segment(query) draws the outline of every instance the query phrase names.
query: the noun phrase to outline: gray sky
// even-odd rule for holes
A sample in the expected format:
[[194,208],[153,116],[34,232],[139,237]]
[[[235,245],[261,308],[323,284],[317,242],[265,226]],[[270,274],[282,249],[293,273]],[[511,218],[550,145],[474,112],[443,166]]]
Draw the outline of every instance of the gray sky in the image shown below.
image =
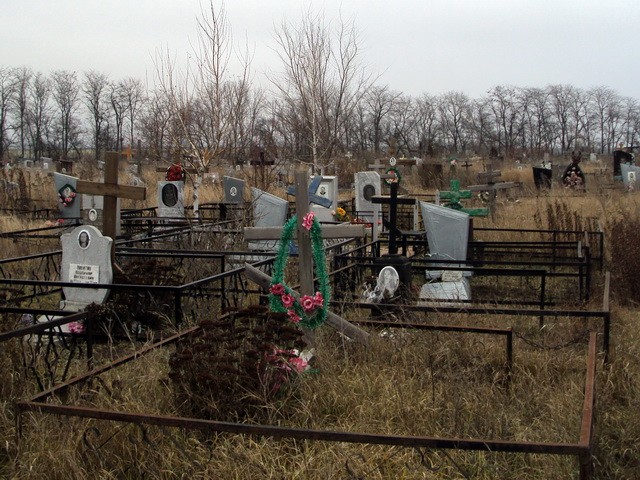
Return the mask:
[[[297,0],[226,0],[225,5],[236,44],[247,42],[255,54],[252,65],[255,81],[265,84],[265,71],[278,71],[280,67],[274,48],[273,31],[284,19],[297,24],[309,4],[313,11],[324,11],[326,21],[337,23],[340,10],[344,19],[353,19],[360,33],[363,63],[375,74],[381,75],[378,83],[411,95],[434,94],[455,90],[477,98],[496,85],[536,87],[562,83],[585,89],[595,86],[609,86],[621,95],[640,99],[640,56],[637,52],[640,38],[640,0],[354,0],[305,2]],[[92,69],[105,73],[115,80],[131,76],[152,81],[154,73],[153,53],[166,46],[180,56],[190,51],[189,41],[196,38],[195,19],[200,10],[200,0],[0,0],[0,65],[15,67],[25,65],[46,74],[54,70],[74,70],[80,72]]]

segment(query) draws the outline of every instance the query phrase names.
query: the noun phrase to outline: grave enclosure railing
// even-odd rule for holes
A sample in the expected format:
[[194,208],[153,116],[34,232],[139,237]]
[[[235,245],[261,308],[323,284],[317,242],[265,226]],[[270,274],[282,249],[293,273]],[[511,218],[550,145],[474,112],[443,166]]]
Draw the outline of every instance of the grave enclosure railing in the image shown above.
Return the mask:
[[61,404],[67,390],[88,380],[136,359],[154,350],[171,344],[183,337],[197,331],[199,327],[193,327],[132,354],[120,358],[108,365],[100,367],[18,403],[18,442],[24,427],[22,413],[29,412],[129,423],[137,425],[150,425],[203,431],[208,434],[223,433],[298,440],[348,443],[448,450],[452,449],[470,451],[572,456],[577,458],[579,480],[589,480],[593,478],[593,436],[595,401],[595,380],[597,361],[596,333],[592,333],[589,338],[587,351],[584,393],[578,439],[571,443],[513,441],[496,440],[488,438],[449,438],[422,436],[391,435],[343,431],[337,431],[218,421],[195,418],[135,413],[106,409]]

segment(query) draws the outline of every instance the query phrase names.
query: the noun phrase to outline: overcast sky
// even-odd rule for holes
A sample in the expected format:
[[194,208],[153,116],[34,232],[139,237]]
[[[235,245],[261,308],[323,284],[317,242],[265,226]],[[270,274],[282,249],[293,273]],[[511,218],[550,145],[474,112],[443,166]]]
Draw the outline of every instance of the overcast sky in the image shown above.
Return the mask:
[[[354,21],[360,34],[363,64],[380,77],[378,83],[411,95],[436,94],[456,90],[478,99],[496,85],[542,87],[552,84],[568,84],[585,89],[595,86],[608,86],[621,95],[640,99],[640,0],[330,0],[313,2],[297,0],[226,0],[225,5],[236,45],[247,41],[255,56],[252,66],[256,82],[264,83],[265,72],[280,70],[279,62],[274,52],[273,30],[285,20],[297,24],[309,5],[313,11],[323,11],[327,22],[338,23],[340,11],[343,18]],[[37,71],[74,70],[80,73],[91,69],[108,74],[114,80],[131,77],[152,81],[154,73],[153,57],[158,49],[167,47],[178,55],[186,55],[196,35],[195,20],[200,11],[200,0],[0,0],[0,65],[13,67],[26,65]]]

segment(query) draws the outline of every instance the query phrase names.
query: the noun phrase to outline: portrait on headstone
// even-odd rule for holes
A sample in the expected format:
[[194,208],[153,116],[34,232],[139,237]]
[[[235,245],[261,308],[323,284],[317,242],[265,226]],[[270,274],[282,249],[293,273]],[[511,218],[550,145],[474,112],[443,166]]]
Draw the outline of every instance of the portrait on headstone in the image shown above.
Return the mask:
[[78,244],[80,248],[85,249],[88,247],[91,240],[89,232],[86,230],[82,230],[78,235]]
[[176,186],[172,183],[168,183],[162,187],[162,200],[164,204],[168,207],[174,207],[178,202],[178,191]]

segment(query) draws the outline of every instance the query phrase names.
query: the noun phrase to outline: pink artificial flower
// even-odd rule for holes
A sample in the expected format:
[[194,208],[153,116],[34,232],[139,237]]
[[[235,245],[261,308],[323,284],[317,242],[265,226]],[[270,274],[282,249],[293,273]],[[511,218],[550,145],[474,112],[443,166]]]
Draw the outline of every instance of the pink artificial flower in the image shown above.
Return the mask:
[[65,200],[65,202],[70,203],[72,200],[72,198],[70,197],[66,197]]
[[289,359],[289,363],[297,373],[301,373],[305,371],[308,367],[308,363],[306,361],[299,357],[293,357]]
[[70,192],[70,197],[73,198],[75,198],[76,197],[76,193],[72,192],[71,194]]
[[319,307],[321,307],[324,303],[324,299],[321,293],[320,292],[316,292],[315,296],[313,298],[314,304]]
[[281,295],[281,300],[285,308],[289,308],[294,305],[295,300],[293,296],[289,294],[285,293]]
[[271,286],[269,292],[275,295],[281,295],[285,293],[285,289],[283,285],[280,283],[278,283]]
[[289,320],[293,323],[298,323],[301,321],[301,317],[296,314],[294,310],[288,310],[287,315],[288,313]]
[[316,308],[316,304],[314,299],[315,298],[308,295],[305,295],[300,298],[300,304],[302,305],[303,309],[305,312],[309,312],[315,309]]
[[85,331],[84,325],[80,322],[72,322],[68,324],[68,326],[69,332],[73,334],[81,334]]
[[314,212],[309,212],[304,216],[302,224],[305,229],[310,230],[312,227],[315,214]]

